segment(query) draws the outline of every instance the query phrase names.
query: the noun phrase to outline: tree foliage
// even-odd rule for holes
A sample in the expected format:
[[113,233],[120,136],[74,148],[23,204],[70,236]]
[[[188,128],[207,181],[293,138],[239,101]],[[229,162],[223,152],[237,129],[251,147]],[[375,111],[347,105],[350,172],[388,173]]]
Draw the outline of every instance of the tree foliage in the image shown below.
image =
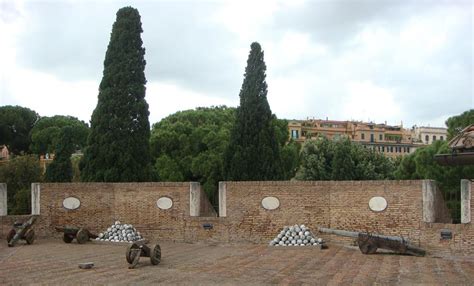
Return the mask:
[[8,204],[9,214],[27,214],[31,213],[30,195],[31,183],[36,182],[41,182],[42,177],[42,173],[38,159],[34,156],[30,155],[26,155],[22,156],[16,156],[7,162],[0,165],[0,182],[7,183],[8,193]]
[[370,149],[365,148],[360,144],[352,142],[347,138],[335,141],[332,141],[324,137],[319,137],[315,140],[307,141],[303,146],[300,157],[301,163],[299,170],[296,174],[295,179],[300,180],[371,180],[390,179],[394,170],[394,164],[392,160],[379,153]]
[[85,122],[71,116],[56,115],[52,117],[42,117],[31,130],[31,140],[30,151],[35,154],[56,153],[55,147],[58,145],[61,131],[62,128],[68,126],[71,128],[71,136],[73,151],[81,149],[85,147],[87,142],[87,138],[89,134],[89,127]]
[[55,149],[56,150],[55,157],[52,163],[48,165],[45,176],[45,181],[52,182],[71,182],[73,175],[73,170],[71,160],[71,156],[74,150],[74,131],[72,126],[66,126],[61,129],[59,137],[59,140]]
[[240,93],[240,105],[236,111],[236,120],[231,132],[229,145],[225,153],[224,170],[226,179],[239,181],[242,180],[273,180],[282,179],[283,174],[281,166],[281,161],[280,148],[273,121],[273,116],[267,99],[266,66],[264,60],[264,54],[259,44],[255,42],[251,44],[251,50],[247,62],[244,79]]
[[436,181],[445,198],[449,207],[452,211],[452,216],[455,222],[460,221],[460,183],[461,179],[470,179],[474,178],[474,166],[443,166],[438,164],[434,159],[435,154],[443,154],[450,153],[447,141],[435,141],[431,145],[417,149],[414,153],[403,157],[400,164],[395,172],[395,178],[403,180],[412,179],[431,179]]
[[150,148],[149,146],[150,132],[148,104],[145,99],[145,87],[146,81],[144,71],[146,62],[144,58],[145,50],[142,46],[142,40],[140,35],[143,31],[138,10],[126,6],[118,11],[116,20],[113,26],[110,40],[104,62],[103,77],[99,88],[98,103],[92,115],[91,122],[91,130],[81,166],[81,176],[84,181],[99,181],[112,182],[125,181],[129,182],[150,180],[151,176]]
[[2,106],[0,109],[0,145],[5,145],[8,147],[9,151],[15,154],[26,153],[28,150],[30,143],[30,131],[39,118],[39,115],[34,111],[25,107],[15,106]]
[[448,140],[452,139],[454,137],[459,134],[459,132],[463,130],[466,127],[472,124],[474,124],[474,109],[469,109],[471,110],[466,111],[459,115],[448,118],[445,123],[448,128]]
[[235,113],[235,109],[222,106],[221,107],[201,108],[194,110],[180,111],[165,118],[158,123],[154,124],[151,133],[151,147],[152,155],[155,160],[155,169],[158,173],[159,181],[199,181],[209,196],[213,201],[218,182],[223,179],[222,169],[223,165],[223,154],[228,142],[229,135]]
[[[200,108],[178,112],[167,117],[153,125],[150,142],[152,156],[155,163],[155,168],[160,181],[199,181],[210,198],[215,205],[217,199],[216,194],[218,187],[218,182],[224,180],[223,169],[224,153],[229,142],[230,134],[235,118],[235,109],[224,106],[206,108]],[[288,136],[287,120],[279,120],[275,118],[273,123],[276,134],[280,134],[281,153],[284,170],[288,180],[293,177],[299,162],[299,145],[295,142],[286,143]]]

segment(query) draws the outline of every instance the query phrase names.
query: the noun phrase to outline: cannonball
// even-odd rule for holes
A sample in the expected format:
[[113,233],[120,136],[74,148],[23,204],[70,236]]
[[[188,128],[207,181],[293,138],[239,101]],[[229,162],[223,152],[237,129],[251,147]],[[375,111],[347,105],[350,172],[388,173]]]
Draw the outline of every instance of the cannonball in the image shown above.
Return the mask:
[[294,238],[297,240],[301,238],[299,235],[295,235]]
[[305,228],[307,227],[303,224],[299,226],[301,227],[299,228]]
[[299,231],[298,234],[301,238],[304,234],[304,232],[303,231]]
[[101,238],[105,235],[103,233],[99,233],[98,238]]
[[313,246],[317,246],[319,244],[317,243],[313,243]]
[[278,234],[277,236],[280,240],[283,236],[282,234]]
[[300,239],[298,239],[297,242],[297,244],[302,244],[303,241]]
[[307,239],[304,239],[303,242],[305,245],[309,242],[308,241]]
[[310,236],[310,232],[309,231],[305,231],[304,234],[306,236]]
[[289,229],[289,231],[293,232],[294,230],[294,226],[290,226]]
[[270,241],[269,244],[269,246],[274,246],[275,244],[275,242],[274,241]]
[[285,236],[284,236],[280,239],[283,241],[287,241],[288,238]]
[[323,239],[322,238],[318,238],[317,241],[318,243],[322,243],[323,241]]
[[280,240],[279,245],[283,246],[285,244],[283,243],[285,242],[281,241]]
[[295,232],[299,233],[301,230],[299,226],[295,227]]
[[315,238],[311,238],[310,241],[311,243],[315,243],[316,241],[316,239]]
[[120,221],[116,221],[115,224],[116,225],[120,225]]
[[107,230],[107,232],[111,232],[112,229],[109,227]]

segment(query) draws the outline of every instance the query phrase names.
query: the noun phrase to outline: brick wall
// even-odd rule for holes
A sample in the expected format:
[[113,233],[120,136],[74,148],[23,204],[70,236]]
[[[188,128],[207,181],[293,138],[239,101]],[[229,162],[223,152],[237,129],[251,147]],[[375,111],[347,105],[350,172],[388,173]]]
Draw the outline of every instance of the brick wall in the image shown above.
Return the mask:
[[[69,184],[41,184],[41,193],[40,206],[42,231],[39,235],[53,235],[55,226],[72,225],[86,227],[93,232],[98,233],[108,228],[114,221],[118,220],[124,223],[132,224],[143,233],[148,236],[166,240],[174,240],[178,237],[184,237],[185,218],[189,217],[189,183],[73,183]],[[66,197],[77,197],[81,203],[80,207],[75,210],[68,210],[63,207],[62,202]],[[173,207],[167,210],[158,209],[156,203],[160,197],[168,197],[172,199]]]
[[[413,243],[440,253],[473,253],[474,231],[471,224],[458,225],[423,222],[423,202],[422,181],[348,181],[344,182],[324,181],[301,182],[295,181],[281,181],[279,182],[224,182],[225,191],[226,217],[216,217],[210,210],[207,198],[200,196],[201,217],[190,217],[190,183],[83,183],[61,184],[41,184],[40,199],[40,216],[35,228],[39,236],[61,236],[54,231],[54,226],[73,225],[86,227],[97,233],[106,229],[116,220],[132,224],[150,240],[161,240],[194,242],[199,241],[244,242],[268,243],[285,225],[304,224],[310,227],[316,235],[318,226],[355,231],[366,231],[388,235],[394,235],[406,237]],[[371,198],[377,196],[384,197],[387,202],[387,209],[381,212],[375,212],[369,209],[368,203]],[[2,229],[0,235],[4,237],[15,220],[26,220],[28,216],[6,216],[0,218]],[[269,196],[279,198],[279,208],[267,211],[262,205],[262,199]],[[75,210],[66,210],[62,204],[64,199],[72,196],[81,200],[81,206]],[[168,210],[161,210],[156,205],[156,201],[163,196],[173,199],[173,207]],[[450,229],[453,234],[453,240],[440,240],[441,229]],[[349,242],[349,239],[331,235],[322,236],[332,240]],[[212,225],[212,229],[204,229],[203,224]],[[474,206],[474,199],[471,199],[471,210]],[[433,207],[442,205],[439,201]]]

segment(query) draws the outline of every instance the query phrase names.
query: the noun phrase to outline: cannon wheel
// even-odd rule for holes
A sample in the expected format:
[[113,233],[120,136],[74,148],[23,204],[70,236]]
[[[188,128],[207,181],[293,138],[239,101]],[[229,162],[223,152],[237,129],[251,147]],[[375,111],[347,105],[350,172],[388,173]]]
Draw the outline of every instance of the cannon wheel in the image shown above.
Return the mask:
[[359,247],[360,251],[364,254],[372,254],[376,253],[377,249],[377,247],[376,245],[369,242],[359,242]]
[[16,231],[13,227],[8,233],[7,237],[7,241],[9,244],[11,239],[12,240],[16,233]]
[[71,243],[74,238],[74,236],[73,235],[64,233],[63,237],[63,241],[66,243]]
[[134,260],[135,256],[133,251],[132,250],[141,248],[136,244],[134,242],[133,244],[127,247],[126,254],[126,259],[128,263],[132,264]]
[[150,257],[152,265],[158,265],[161,261],[161,249],[159,244],[156,244],[155,247],[154,247]]
[[15,229],[11,229],[8,234],[7,237],[7,241],[9,244],[11,240],[12,240],[16,233]]
[[29,229],[26,233],[25,235],[25,239],[27,243],[28,244],[32,244],[34,242],[35,238],[35,233],[33,229]]
[[87,242],[89,239],[88,231],[85,229],[81,228],[77,233],[76,237],[77,241],[79,244],[83,244]]
[[132,264],[134,260],[135,256],[133,251],[131,250],[135,249],[139,249],[140,248],[137,244],[133,243],[133,244],[127,247],[126,254],[126,259],[129,264]]

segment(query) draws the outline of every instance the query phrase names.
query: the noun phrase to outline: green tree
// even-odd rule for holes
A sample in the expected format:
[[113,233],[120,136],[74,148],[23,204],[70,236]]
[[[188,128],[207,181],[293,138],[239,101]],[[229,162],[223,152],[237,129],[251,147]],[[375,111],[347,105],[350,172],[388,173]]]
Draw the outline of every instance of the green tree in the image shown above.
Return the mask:
[[56,152],[55,157],[52,163],[48,165],[45,176],[45,181],[52,182],[71,182],[73,175],[73,170],[71,160],[71,156],[74,150],[73,129],[71,126],[66,126],[61,129],[58,143],[56,147]]
[[454,137],[459,134],[460,130],[461,131],[468,126],[472,124],[474,124],[474,109],[469,109],[471,110],[466,111],[459,115],[448,118],[445,123],[448,128],[448,140],[452,139]]
[[7,197],[9,214],[27,214],[31,213],[30,194],[31,183],[36,182],[41,182],[42,178],[42,173],[38,159],[34,156],[30,155],[26,155],[22,156],[16,156],[7,162],[0,165],[0,182],[3,182],[7,184],[8,192],[8,199]]
[[396,179],[431,179],[436,181],[448,205],[452,212],[452,217],[455,222],[459,222],[460,218],[460,183],[461,179],[472,179],[474,175],[474,166],[443,166],[438,164],[434,159],[435,154],[445,154],[450,152],[447,141],[435,141],[431,145],[417,149],[414,153],[404,157],[394,174]]
[[274,180],[281,179],[283,175],[281,164],[280,148],[276,134],[271,110],[267,100],[266,66],[264,60],[264,54],[259,43],[255,42],[251,44],[251,50],[247,62],[247,66],[245,72],[245,76],[240,93],[240,105],[236,111],[236,120],[231,133],[229,145],[225,153],[224,170],[226,179],[239,181],[242,180]]
[[15,154],[19,154],[23,152],[27,152],[30,144],[30,131],[33,127],[39,118],[39,115],[34,111],[25,107],[15,106],[2,106],[0,109],[0,145],[5,145],[8,147],[9,151]]
[[318,137],[317,139],[306,142],[303,146],[301,154],[301,165],[294,179],[301,180],[371,180],[392,179],[395,166],[391,159],[386,157],[382,154],[370,149],[365,148],[360,144],[352,142],[347,138],[340,140],[332,141],[324,137]]
[[99,88],[98,103],[92,115],[91,122],[91,131],[81,164],[81,176],[84,181],[103,181],[107,182],[130,181],[149,181],[152,173],[149,142],[150,132],[148,104],[145,99],[145,86],[146,82],[144,70],[146,62],[144,58],[145,50],[142,46],[142,40],[140,35],[143,31],[138,10],[130,7],[125,7],[118,10],[116,20],[113,26],[110,40],[104,62],[103,77]]
[[152,155],[155,161],[155,168],[160,181],[199,181],[211,200],[215,204],[217,200],[216,194],[218,182],[223,179],[223,154],[229,140],[229,135],[235,114],[235,108],[221,107],[199,108],[178,112],[167,117],[153,125],[150,142]]
[[52,117],[42,117],[31,130],[31,140],[30,151],[35,154],[56,153],[55,147],[57,147],[60,136],[61,128],[68,126],[73,130],[71,135],[73,151],[82,149],[86,146],[89,129],[88,125],[83,121],[71,116],[56,115]]

